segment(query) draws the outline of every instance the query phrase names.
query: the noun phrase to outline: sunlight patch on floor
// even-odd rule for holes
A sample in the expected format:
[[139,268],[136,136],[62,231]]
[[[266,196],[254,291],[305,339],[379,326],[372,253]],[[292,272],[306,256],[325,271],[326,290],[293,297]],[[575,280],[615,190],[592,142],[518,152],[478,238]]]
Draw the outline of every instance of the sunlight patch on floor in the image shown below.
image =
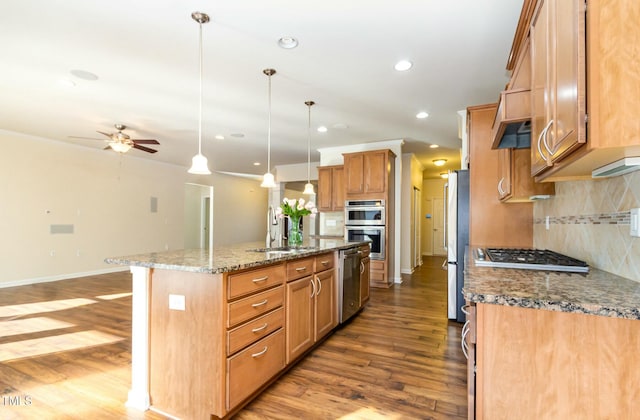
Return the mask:
[[33,314],[58,311],[96,303],[98,302],[96,300],[84,298],[76,298],[70,299],[49,301],[2,306],[0,308],[0,317],[14,317]]
[[125,292],[127,293],[122,293],[106,295],[94,296],[98,299],[105,300],[113,300],[121,298],[126,297],[132,296],[132,292]]
[[49,354],[58,352],[67,351],[107,344],[123,341],[125,338],[93,330],[64,334],[14,342],[4,344],[0,344],[0,362],[6,362],[12,360]]
[[2,336],[5,337],[15,335],[26,334],[52,330],[72,327],[76,325],[46,317],[33,317],[35,318],[30,318],[6,321],[2,322]]
[[400,415],[393,415],[386,413],[380,413],[374,408],[370,408],[362,408],[358,410],[341,417],[337,420],[389,420],[400,419],[403,417]]

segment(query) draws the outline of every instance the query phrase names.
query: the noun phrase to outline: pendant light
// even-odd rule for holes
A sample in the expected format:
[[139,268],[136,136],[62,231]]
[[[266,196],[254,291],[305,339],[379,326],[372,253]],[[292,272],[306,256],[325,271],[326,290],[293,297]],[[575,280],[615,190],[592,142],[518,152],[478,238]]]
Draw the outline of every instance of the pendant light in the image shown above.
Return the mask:
[[311,126],[311,107],[316,103],[312,101],[306,101],[305,104],[308,108],[308,159],[307,178],[307,183],[304,188],[303,194],[310,195],[315,195],[313,184],[310,183],[310,148]]
[[188,172],[192,174],[205,175],[212,174],[208,167],[208,162],[206,157],[201,153],[202,135],[202,73],[203,75],[202,66],[202,24],[209,22],[209,17],[207,14],[199,12],[193,12],[191,15],[192,19],[199,23],[199,92],[200,90],[199,99],[199,122],[198,145],[198,154],[192,158],[192,165]]
[[270,160],[271,138],[271,76],[276,73],[276,69],[264,69],[263,73],[268,76],[269,83],[268,86],[268,134],[267,138],[268,142],[268,148],[267,173],[264,174],[262,184],[261,182],[261,187],[270,188],[276,187],[275,180],[273,175],[270,171]]

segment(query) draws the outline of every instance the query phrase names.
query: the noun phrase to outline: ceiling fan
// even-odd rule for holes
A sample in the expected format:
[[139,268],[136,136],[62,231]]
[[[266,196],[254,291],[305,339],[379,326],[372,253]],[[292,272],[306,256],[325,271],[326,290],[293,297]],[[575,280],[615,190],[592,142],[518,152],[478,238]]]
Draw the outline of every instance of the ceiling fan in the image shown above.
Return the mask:
[[[119,153],[125,153],[132,148],[138,149],[150,153],[155,153],[158,151],[142,145],[143,144],[160,144],[157,140],[151,139],[131,139],[129,135],[122,132],[127,127],[122,124],[115,124],[114,126],[118,131],[115,133],[109,133],[98,131],[97,132],[110,138],[110,140],[106,140],[109,145],[104,149],[108,149],[110,148]],[[71,136],[70,138],[97,140],[92,138]]]

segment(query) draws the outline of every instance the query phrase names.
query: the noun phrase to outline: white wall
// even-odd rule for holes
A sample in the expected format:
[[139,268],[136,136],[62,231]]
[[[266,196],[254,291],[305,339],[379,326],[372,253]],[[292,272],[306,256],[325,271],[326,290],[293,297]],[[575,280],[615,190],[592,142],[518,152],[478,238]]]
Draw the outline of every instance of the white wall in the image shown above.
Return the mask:
[[[0,253],[3,261],[0,267],[0,287],[73,277],[122,269],[102,262],[107,257],[183,248],[184,238],[183,216],[185,182],[215,186],[214,215],[214,244],[260,239],[266,220],[255,215],[266,212],[266,193],[255,181],[215,174],[207,177],[194,177],[186,173],[187,168],[139,158],[132,152],[124,155],[0,130],[0,233]],[[73,225],[73,234],[50,234],[51,224]],[[152,213],[150,207],[151,196],[157,198],[157,212]],[[231,226],[230,220],[237,221],[236,227]]]
[[[413,212],[414,208],[413,201],[413,191],[414,187],[422,191],[423,186],[422,177],[423,167],[414,154],[402,154],[402,179],[401,200],[404,205],[402,206],[401,227],[401,273],[411,274],[415,267],[413,259],[414,253],[412,247],[414,232],[414,223]],[[418,221],[422,220],[419,216]]]

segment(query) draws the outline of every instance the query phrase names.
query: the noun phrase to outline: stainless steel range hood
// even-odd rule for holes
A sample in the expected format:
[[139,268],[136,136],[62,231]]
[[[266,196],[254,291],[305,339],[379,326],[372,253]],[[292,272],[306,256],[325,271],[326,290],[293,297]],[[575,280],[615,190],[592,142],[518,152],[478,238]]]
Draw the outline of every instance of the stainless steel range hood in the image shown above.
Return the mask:
[[592,171],[592,178],[603,178],[617,176],[625,174],[640,169],[640,157],[626,157],[596,169]]

